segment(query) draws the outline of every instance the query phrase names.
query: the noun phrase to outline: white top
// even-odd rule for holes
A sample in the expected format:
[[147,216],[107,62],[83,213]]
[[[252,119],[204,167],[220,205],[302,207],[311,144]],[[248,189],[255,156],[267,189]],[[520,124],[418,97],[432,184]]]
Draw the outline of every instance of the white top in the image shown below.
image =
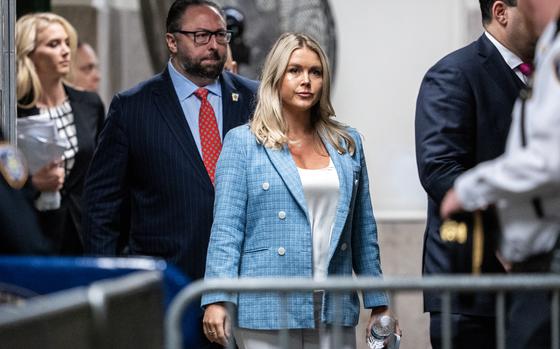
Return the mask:
[[339,179],[334,165],[330,159],[328,167],[321,169],[298,169],[303,188],[305,198],[307,205],[309,221],[311,228],[313,243],[313,255],[314,279],[322,279],[326,278],[328,269],[328,254],[339,195]]
[[[514,108],[513,117],[505,153],[494,160],[482,163],[459,177],[454,184],[459,200],[468,211],[483,208],[492,203],[496,203],[500,217],[502,228],[500,251],[505,258],[514,262],[524,261],[528,256],[549,251],[553,247],[560,230],[560,153],[560,84],[560,36],[554,37],[556,26],[553,22],[541,36],[537,46],[536,57],[537,68],[534,75],[534,83],[531,98],[527,100],[525,108],[525,124],[521,125],[521,117],[522,103],[518,100]],[[533,198],[540,198],[545,217],[538,217],[532,204]],[[526,131],[527,147],[521,145],[521,127]]]
[[486,36],[496,48],[505,61],[508,66],[512,69],[522,82],[526,84],[528,83],[528,78],[523,74],[519,68],[520,64],[524,63],[521,58],[520,58],[509,49],[503,45],[488,32],[484,32]]
[[73,112],[70,104],[67,99],[63,104],[54,107],[44,108],[39,108],[40,115],[48,115],[49,119],[54,121],[60,138],[68,141],[66,149],[63,156],[65,172],[65,176],[69,176],[70,172],[74,165],[76,155],[79,149],[78,146],[77,134],[76,129]]

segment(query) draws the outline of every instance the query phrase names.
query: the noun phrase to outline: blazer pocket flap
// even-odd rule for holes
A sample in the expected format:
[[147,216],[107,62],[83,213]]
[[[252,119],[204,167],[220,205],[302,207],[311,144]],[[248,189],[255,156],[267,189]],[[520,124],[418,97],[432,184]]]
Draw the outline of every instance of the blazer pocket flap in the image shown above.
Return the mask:
[[248,248],[243,251],[243,254],[250,254],[265,251],[269,250],[269,248],[267,247],[251,247],[253,248]]

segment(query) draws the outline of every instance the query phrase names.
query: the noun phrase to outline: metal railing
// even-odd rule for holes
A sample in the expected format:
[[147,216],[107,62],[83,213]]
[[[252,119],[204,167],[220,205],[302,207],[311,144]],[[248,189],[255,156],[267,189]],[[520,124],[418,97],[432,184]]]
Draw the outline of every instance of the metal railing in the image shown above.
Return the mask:
[[510,291],[552,291],[551,312],[552,348],[559,348],[559,313],[560,275],[544,274],[535,274],[525,275],[517,274],[512,275],[458,276],[402,277],[388,277],[384,279],[364,278],[330,278],[324,281],[317,281],[305,279],[230,279],[205,281],[201,280],[194,282],[180,292],[174,299],[166,315],[165,322],[165,331],[166,349],[179,349],[182,345],[180,318],[186,306],[193,301],[197,301],[203,293],[218,291],[234,293],[245,292],[276,292],[285,295],[291,292],[321,290],[335,292],[342,292],[350,290],[363,291],[386,291],[391,293],[406,291],[437,291],[442,293],[442,345],[444,349],[451,349],[451,294],[456,293],[481,292],[496,292],[496,348],[505,349],[505,320],[506,316],[505,301],[506,293]]
[[0,41],[1,51],[0,64],[1,68],[0,77],[0,125],[3,130],[6,140],[15,144],[17,140],[16,135],[16,91],[15,38],[16,4],[16,0],[0,0],[0,15],[1,19],[0,24]]

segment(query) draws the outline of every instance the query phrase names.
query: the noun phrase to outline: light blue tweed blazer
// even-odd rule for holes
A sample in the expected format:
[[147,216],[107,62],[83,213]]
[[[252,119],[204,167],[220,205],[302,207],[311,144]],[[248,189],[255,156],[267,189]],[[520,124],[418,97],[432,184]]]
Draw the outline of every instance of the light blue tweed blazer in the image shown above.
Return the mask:
[[[266,148],[258,143],[246,124],[229,131],[224,140],[222,152],[217,166],[214,217],[207,257],[205,279],[248,277],[313,277],[312,238],[304,194],[298,171],[287,147],[279,150]],[[352,269],[360,276],[381,277],[381,272],[376,228],[369,191],[368,177],[360,138],[356,131],[350,130],[357,145],[354,155],[339,154],[333,146],[325,142],[329,154],[336,168],[340,184],[340,192],[329,252],[328,276],[352,276]],[[314,328],[312,292],[302,292],[289,295],[284,304],[276,293],[265,293],[243,293],[237,294],[209,293],[202,296],[202,306],[217,302],[231,302],[237,306],[238,326],[251,329]],[[342,297],[342,315],[334,316],[335,305],[334,298],[327,292],[324,297],[321,321],[330,324],[337,322],[344,326],[356,326],[359,315],[359,300],[356,292],[344,293]],[[363,299],[366,308],[389,304],[386,295],[378,292],[365,292]]]

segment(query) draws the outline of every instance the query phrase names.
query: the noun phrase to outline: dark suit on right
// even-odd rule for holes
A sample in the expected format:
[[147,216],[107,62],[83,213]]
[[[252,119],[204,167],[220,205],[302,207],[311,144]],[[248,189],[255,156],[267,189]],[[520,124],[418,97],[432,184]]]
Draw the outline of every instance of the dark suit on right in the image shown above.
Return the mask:
[[[477,41],[444,57],[429,70],[423,80],[417,101],[415,128],[417,161],[420,180],[428,195],[428,210],[427,225],[424,238],[423,274],[469,273],[471,268],[470,261],[454,258],[459,254],[469,255],[470,251],[457,250],[467,246],[453,246],[440,240],[439,228],[441,224],[439,207],[444,196],[459,175],[481,162],[495,158],[504,152],[514,102],[524,84],[507,64],[497,49],[486,36],[482,35]],[[455,296],[452,299],[454,349],[470,347],[491,348],[495,347],[494,326],[494,296],[487,294]],[[434,349],[440,345],[439,313],[441,304],[439,294],[425,292],[424,297],[424,309],[431,313],[431,338]],[[503,269],[492,251],[486,251],[481,270],[485,273],[503,273]]]

